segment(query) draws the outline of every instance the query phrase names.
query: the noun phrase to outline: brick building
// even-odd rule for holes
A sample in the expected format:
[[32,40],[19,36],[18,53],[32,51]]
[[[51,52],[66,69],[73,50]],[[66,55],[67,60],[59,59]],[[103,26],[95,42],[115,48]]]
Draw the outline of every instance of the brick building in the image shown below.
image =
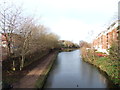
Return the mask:
[[[24,39],[24,38],[17,34],[13,33],[12,35],[11,46],[10,44],[11,52],[12,54],[14,51],[15,56],[17,54],[18,56],[20,52],[19,51],[21,50],[19,50],[22,46],[22,42]],[[8,44],[7,46],[8,43],[4,33],[0,33],[0,47],[1,53],[0,53],[2,56],[2,60],[6,59],[8,55]]]
[[3,33],[0,33],[0,46],[5,47],[7,47],[7,42],[6,38]]
[[0,59],[3,60],[7,58],[7,42],[6,38],[3,33],[0,33]]
[[104,31],[99,34],[93,41],[93,48],[94,48],[98,51],[108,53],[107,50],[108,49],[109,49],[112,43],[115,42],[117,42],[120,46],[120,35],[119,37],[120,33],[119,35],[120,31],[120,20],[118,20],[116,21],[107,28],[108,29]]

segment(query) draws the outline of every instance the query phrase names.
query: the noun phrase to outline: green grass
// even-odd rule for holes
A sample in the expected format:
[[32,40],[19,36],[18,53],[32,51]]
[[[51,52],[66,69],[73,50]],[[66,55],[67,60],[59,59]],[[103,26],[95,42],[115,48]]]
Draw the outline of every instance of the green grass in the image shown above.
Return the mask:
[[120,72],[120,69],[118,68],[119,66],[118,67],[119,62],[117,61],[113,61],[106,57],[100,57],[102,58],[98,58],[96,61],[97,66],[101,68],[100,69],[106,72],[109,77],[110,75],[111,80],[116,84],[120,84],[120,78],[119,80],[120,77],[118,75],[119,73],[117,72]]

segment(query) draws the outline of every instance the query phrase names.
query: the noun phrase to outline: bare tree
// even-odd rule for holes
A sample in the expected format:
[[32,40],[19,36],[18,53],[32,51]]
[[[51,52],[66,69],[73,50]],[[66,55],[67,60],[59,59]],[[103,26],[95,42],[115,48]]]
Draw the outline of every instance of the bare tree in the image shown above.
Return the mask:
[[4,35],[6,38],[8,50],[8,54],[9,56],[12,52],[13,54],[12,47],[12,36],[14,31],[15,33],[15,30],[19,27],[17,26],[21,23],[19,21],[21,12],[20,8],[16,8],[14,5],[10,6],[9,5],[8,7],[6,2],[4,2],[2,7],[2,5],[1,5],[0,9],[1,7],[0,14],[0,27],[2,31],[3,34],[4,32]]
[[20,69],[21,71],[24,66],[24,63],[25,57],[31,50],[32,52],[32,48],[30,46],[30,42],[32,42],[32,37],[31,39],[32,35],[32,32],[35,28],[33,21],[34,20],[30,18],[26,18],[25,20],[24,18],[24,21],[21,25],[19,29],[20,32],[19,32],[21,36],[22,36],[24,40],[22,42],[21,50],[21,54],[20,54],[22,59],[21,60]]
[[[39,51],[48,51],[53,48],[57,47],[58,43],[58,36],[54,34],[47,31],[49,29],[44,26],[45,25],[39,24],[38,24],[34,18],[33,18],[22,16],[22,12],[21,8],[14,7],[16,6],[14,5],[7,5],[6,1],[5,3],[4,1],[3,6],[1,4],[0,13],[0,28],[2,29],[2,33],[4,33],[5,38],[6,36],[8,51],[8,55],[10,56],[21,57],[20,64],[20,71],[25,66],[25,62],[26,56],[30,56],[28,55],[33,54]],[[19,41],[20,46],[18,49],[18,47],[14,50],[15,49],[11,47],[14,46],[18,44],[17,40],[15,41],[13,45],[13,42],[15,38],[16,37],[20,37],[21,39],[20,43]],[[15,62],[13,59],[13,66],[15,69]],[[17,51],[19,53],[16,53]],[[16,52],[15,51],[16,49]],[[17,54],[19,55],[16,55]]]

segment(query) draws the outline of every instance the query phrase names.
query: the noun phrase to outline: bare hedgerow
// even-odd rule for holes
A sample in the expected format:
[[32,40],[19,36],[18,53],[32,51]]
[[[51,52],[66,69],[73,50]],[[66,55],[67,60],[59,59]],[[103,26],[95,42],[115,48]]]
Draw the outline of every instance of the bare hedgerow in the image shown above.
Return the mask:
[[95,56],[95,51],[92,47],[91,49],[91,44],[84,41],[81,41],[80,44],[80,49],[82,53],[82,58],[86,61],[92,62],[96,59]]

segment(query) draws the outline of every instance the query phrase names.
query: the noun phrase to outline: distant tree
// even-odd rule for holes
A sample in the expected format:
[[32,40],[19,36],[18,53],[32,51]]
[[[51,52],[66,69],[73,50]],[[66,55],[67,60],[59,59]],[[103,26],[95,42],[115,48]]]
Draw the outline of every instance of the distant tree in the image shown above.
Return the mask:
[[81,41],[79,42],[80,48],[84,47],[89,48],[91,47],[91,44],[85,41]]

